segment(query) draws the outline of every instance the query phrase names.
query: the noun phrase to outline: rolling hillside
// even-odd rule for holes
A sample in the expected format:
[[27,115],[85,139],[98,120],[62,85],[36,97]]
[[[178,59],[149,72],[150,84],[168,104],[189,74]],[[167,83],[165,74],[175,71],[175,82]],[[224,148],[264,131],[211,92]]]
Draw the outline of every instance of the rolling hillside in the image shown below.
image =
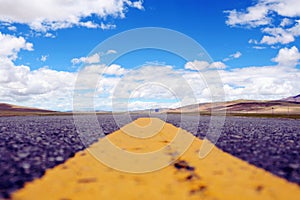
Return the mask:
[[[189,113],[212,114],[212,113],[219,114],[249,114],[284,115],[300,115],[300,95],[296,95],[298,96],[294,96],[278,100],[265,101],[259,100],[237,100],[224,102],[208,103],[203,103],[185,106],[173,109],[164,108],[158,109],[160,111],[149,110],[145,110],[131,111],[131,113]],[[72,112],[65,113],[47,110],[18,106],[4,103],[0,103],[0,116],[6,116],[29,115],[53,115],[68,114],[72,114]],[[112,113],[110,112],[96,112],[103,114]],[[81,114],[87,114],[89,113],[84,113],[78,112]]]
[[209,114],[213,112],[216,113],[238,114],[283,114],[287,114],[300,115],[300,95],[297,96],[285,98],[286,99],[268,101],[250,100],[238,100],[225,102],[209,103],[196,104],[168,110],[168,113],[205,113]]
[[295,96],[294,96],[283,99],[282,100],[282,101],[295,102],[300,102],[300,94]]
[[0,103],[0,116],[9,116],[26,115],[41,115],[54,114],[59,112],[53,111],[40,109],[34,108],[32,108],[20,106],[9,104],[4,103]]

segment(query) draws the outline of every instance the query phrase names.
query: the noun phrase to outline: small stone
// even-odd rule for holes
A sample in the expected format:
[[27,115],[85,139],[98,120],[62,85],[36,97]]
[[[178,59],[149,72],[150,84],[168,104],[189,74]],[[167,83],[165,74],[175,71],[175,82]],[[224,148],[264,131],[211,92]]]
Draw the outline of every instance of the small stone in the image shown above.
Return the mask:
[[49,160],[51,162],[52,162],[56,159],[53,157],[49,157],[48,161]]
[[59,162],[64,160],[65,159],[61,156],[57,156],[55,159],[56,161],[60,161]]
[[300,168],[300,165],[298,164],[289,164],[289,167],[293,169],[296,169]]
[[22,166],[24,169],[29,169],[30,168],[30,164],[28,163],[23,163]]
[[19,158],[25,158],[31,153],[27,152],[18,152],[18,154],[17,154]]

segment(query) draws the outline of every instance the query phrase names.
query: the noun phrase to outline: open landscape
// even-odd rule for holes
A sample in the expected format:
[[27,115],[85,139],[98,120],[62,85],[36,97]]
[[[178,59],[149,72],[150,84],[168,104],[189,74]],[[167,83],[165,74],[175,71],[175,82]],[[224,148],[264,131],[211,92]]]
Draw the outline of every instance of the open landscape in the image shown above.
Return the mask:
[[182,113],[189,114],[187,113],[213,114],[211,113],[218,114],[218,113],[223,114],[237,116],[272,117],[286,117],[297,118],[300,113],[300,95],[296,95],[298,96],[294,96],[278,100],[263,101],[263,100],[257,101],[259,100],[238,100],[225,102],[209,103],[204,103],[197,105],[191,105],[178,108],[172,109],[167,110],[168,113]]
[[[299,123],[300,111],[299,95],[275,101],[262,101],[240,100],[227,102],[207,103],[182,107],[175,109],[162,109],[138,111],[131,111],[129,122],[126,113],[119,113],[103,112],[96,112],[99,127],[86,124],[88,129],[84,138],[89,140],[83,141],[82,135],[78,134],[74,121],[74,115],[87,123],[94,117],[90,112],[60,112],[19,106],[7,104],[0,104],[0,141],[1,163],[0,198],[8,198],[17,190],[23,188],[26,183],[43,176],[47,170],[63,163],[73,156],[96,142],[100,139],[116,131],[121,127],[140,118],[145,117],[159,118],[175,126],[187,131],[200,139],[213,137],[207,134],[211,119],[209,115],[213,112],[217,117],[224,109],[227,116],[219,138],[216,144],[217,148],[262,169],[296,184],[300,184],[300,146],[297,142],[300,137],[300,128]],[[114,120],[118,117],[118,123]],[[283,119],[285,118],[296,118],[294,119]]]
[[[293,118],[300,118],[300,95],[297,95],[278,100],[238,100],[225,102],[203,103],[191,105],[186,106],[173,109],[169,108],[160,108],[144,110],[130,111],[128,112],[135,114],[164,113],[175,114],[188,114],[211,115],[219,115],[217,114],[232,116],[239,116],[262,117],[270,117]],[[63,112],[24,107],[15,105],[0,103],[0,116],[8,116],[41,115],[70,115],[77,114],[81,115],[94,113],[97,114],[111,114],[111,111],[97,111],[73,112],[71,111],[67,112]],[[114,112],[117,113],[123,113],[121,112]]]
[[0,103],[0,116],[18,116],[35,115],[48,115],[59,114],[59,112],[34,108],[32,108],[20,106],[10,104]]
[[154,0],[46,0],[42,1],[26,0],[0,0],[0,200],[162,200],[300,200],[300,0],[225,0],[174,0],[170,1]]

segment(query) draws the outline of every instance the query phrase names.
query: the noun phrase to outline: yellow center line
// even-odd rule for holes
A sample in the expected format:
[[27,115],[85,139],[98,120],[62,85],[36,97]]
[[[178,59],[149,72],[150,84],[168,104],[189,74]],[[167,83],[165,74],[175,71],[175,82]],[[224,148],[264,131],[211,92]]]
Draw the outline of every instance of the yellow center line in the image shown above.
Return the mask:
[[[26,184],[24,188],[12,194],[12,199],[21,200],[47,200],[106,199],[170,199],[174,200],[191,199],[209,199],[214,200],[221,199],[236,200],[241,199],[245,200],[260,199],[264,200],[273,199],[298,199],[300,195],[300,187],[261,169],[247,163],[215,147],[207,157],[199,159],[199,149],[204,142],[191,134],[172,125],[156,119],[141,118],[100,140],[85,150],[78,153],[64,163],[52,169],[47,170],[43,177]],[[172,161],[178,150],[176,147],[181,145],[175,143],[168,148],[163,148],[177,137],[181,140],[192,141],[190,147],[172,164],[157,171],[137,174],[119,171],[105,165],[98,160],[104,153],[116,163],[123,162],[122,158],[113,152],[104,151],[108,140],[120,149],[137,154],[141,154],[156,151],[161,151],[156,156],[154,163],[166,160]],[[155,122],[153,128],[160,132],[152,136],[147,129],[147,125],[150,121]],[[136,166],[144,167],[138,160],[132,160],[127,167]],[[144,166],[153,165],[145,162]],[[138,137],[139,133],[142,137]]]

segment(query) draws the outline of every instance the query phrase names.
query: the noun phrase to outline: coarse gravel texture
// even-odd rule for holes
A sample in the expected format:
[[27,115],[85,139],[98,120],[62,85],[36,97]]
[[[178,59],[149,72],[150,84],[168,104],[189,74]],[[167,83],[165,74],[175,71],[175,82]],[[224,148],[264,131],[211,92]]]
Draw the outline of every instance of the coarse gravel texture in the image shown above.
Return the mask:
[[[77,152],[85,148],[77,132],[74,122],[73,116],[28,116],[26,117],[0,117],[0,199],[9,197],[12,192],[22,187],[25,183],[41,176],[45,173],[46,169],[52,168],[70,158]],[[250,163],[267,170],[274,174],[296,183],[300,184],[300,120],[265,118],[233,117],[226,117],[225,123],[220,133],[220,136],[216,145],[223,150]],[[122,115],[118,116],[118,123],[116,123],[112,115],[98,115],[97,118],[102,129],[103,133],[92,125],[85,132],[85,145],[91,144],[101,137],[117,130],[122,126],[140,117],[147,117],[147,115],[131,115],[132,120],[127,118]],[[200,116],[200,118],[193,116],[188,116],[172,115],[168,114],[167,119],[165,115],[154,115],[151,117],[158,117],[167,121],[192,133],[202,139],[205,137],[211,121],[211,117],[207,116]],[[85,123],[89,123],[89,117],[94,117],[82,115],[77,118]],[[211,136],[206,136],[210,139]]]
[[[220,133],[216,146],[224,151],[229,153],[256,166],[264,169],[276,175],[295,183],[300,184],[300,120],[290,119],[266,118],[234,117],[226,117],[225,123]],[[168,117],[167,122],[171,123],[188,131],[202,139],[206,137],[211,140],[215,136],[206,135],[206,133],[209,128],[211,117],[207,116],[201,116],[199,120],[192,116],[186,116],[184,119],[184,123],[180,123],[180,116],[173,115]],[[198,124],[197,129],[194,124]]]
[[[31,181],[35,178],[41,177],[45,173],[46,169],[52,168],[57,165],[62,163],[69,158],[73,156],[77,152],[85,148],[83,144],[91,144],[104,135],[99,130],[92,127],[85,131],[85,142],[83,143],[76,131],[76,127],[74,124],[73,116],[31,116],[19,117],[0,117],[0,198],[8,198],[10,193],[22,187],[25,182]],[[104,134],[108,134],[120,129],[116,124],[112,115],[98,115],[98,121],[102,128]],[[84,122],[89,123],[89,118],[94,116],[79,116]],[[124,119],[123,125],[128,124],[128,119]]]

